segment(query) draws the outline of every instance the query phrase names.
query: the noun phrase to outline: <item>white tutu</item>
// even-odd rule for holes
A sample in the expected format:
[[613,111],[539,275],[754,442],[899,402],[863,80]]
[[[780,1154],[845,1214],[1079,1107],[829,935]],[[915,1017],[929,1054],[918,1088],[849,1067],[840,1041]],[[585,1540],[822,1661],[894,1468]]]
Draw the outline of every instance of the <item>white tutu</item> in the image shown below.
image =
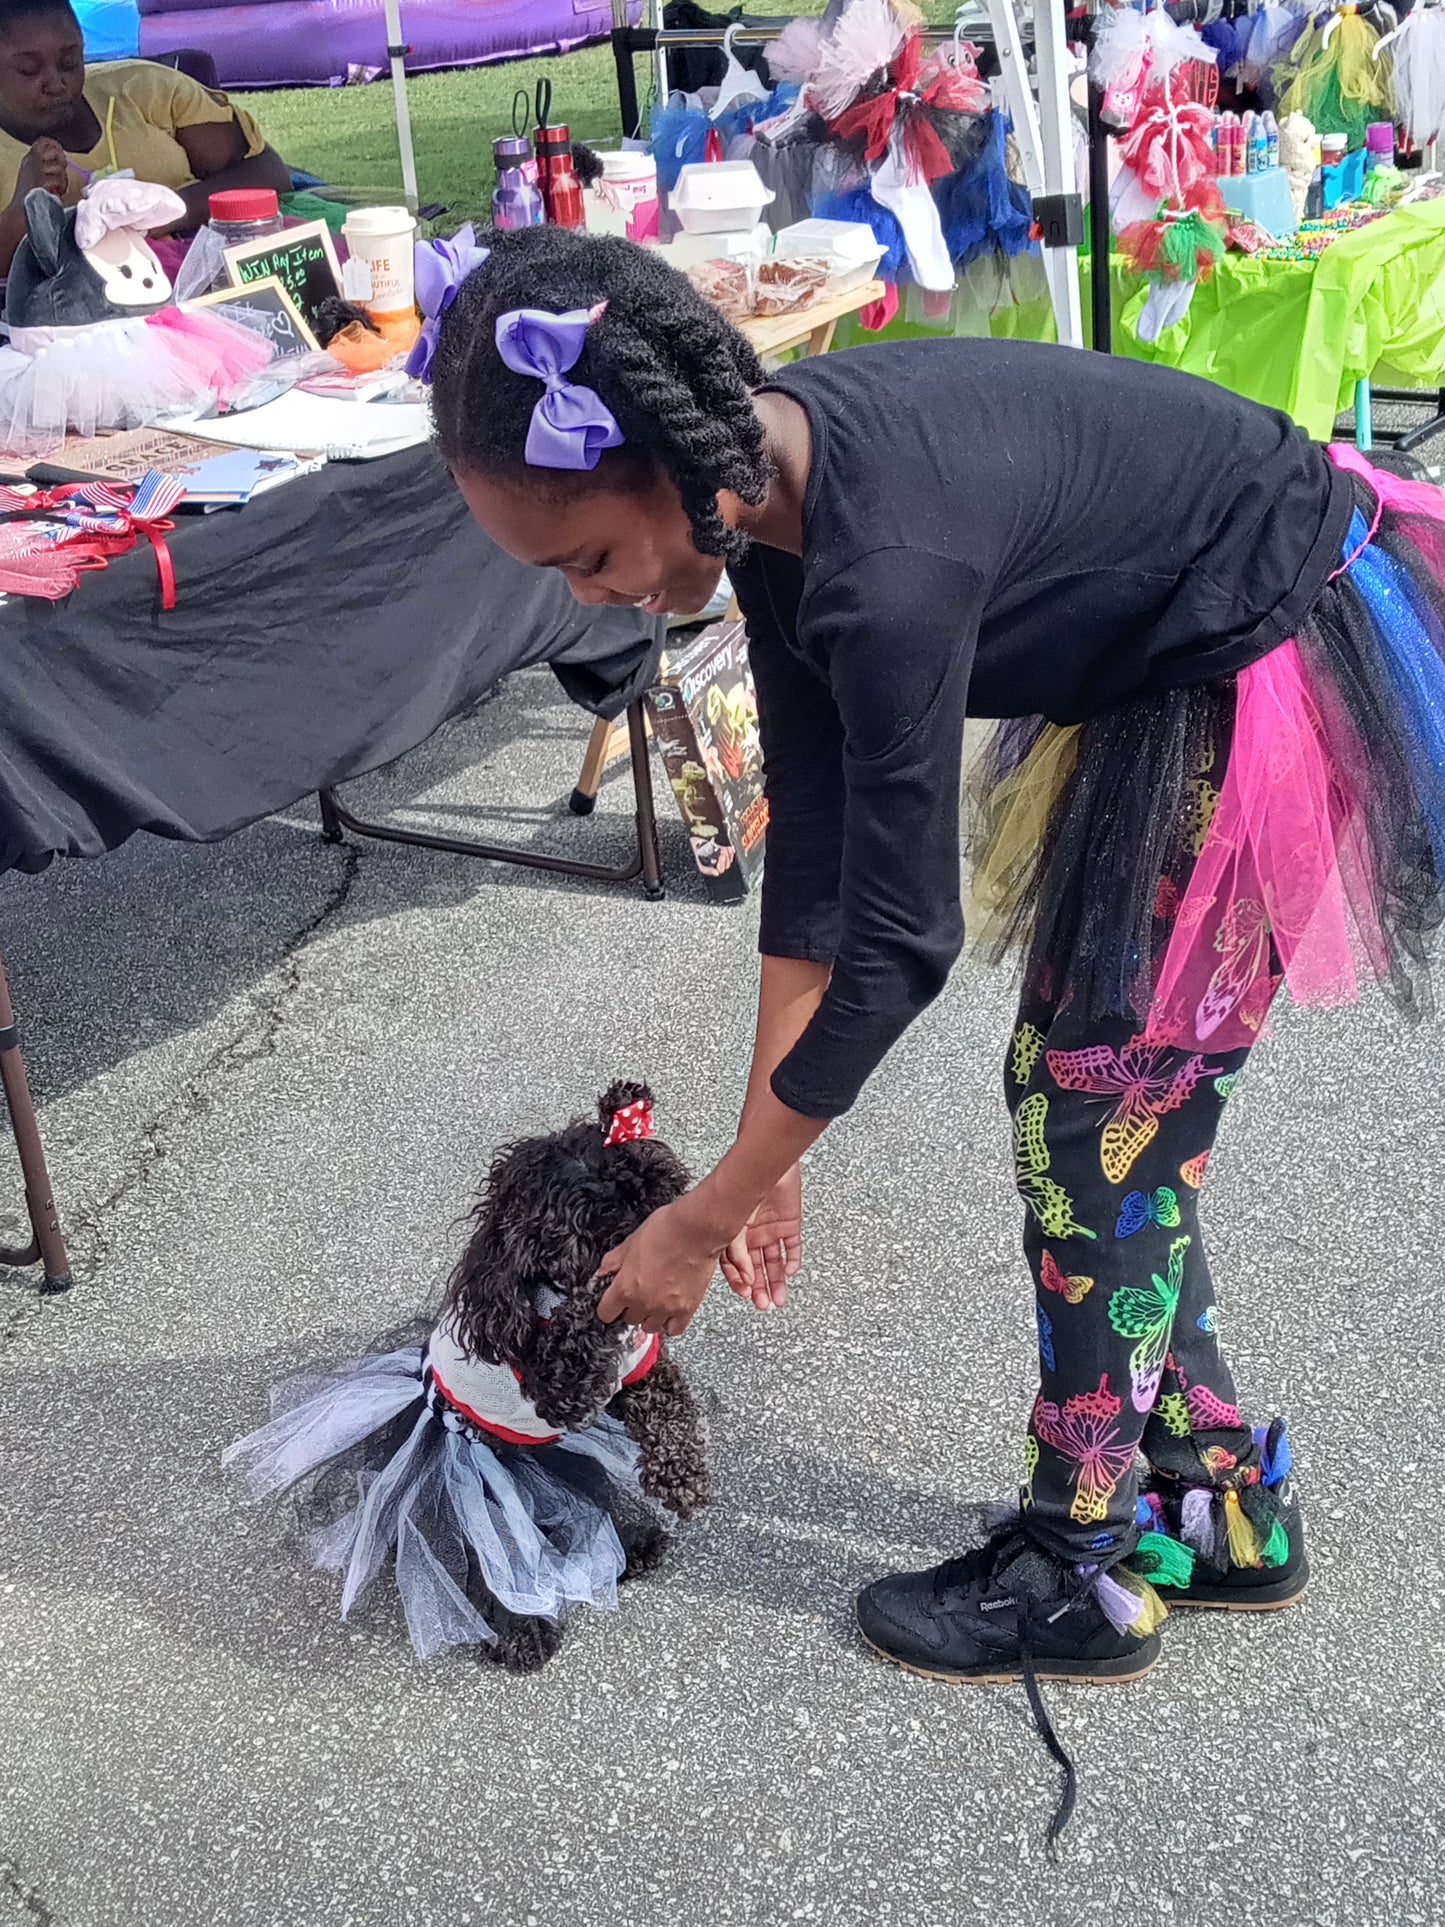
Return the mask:
[[10,352],[0,359],[0,448],[34,458],[56,452],[68,432],[89,436],[99,431],[149,426],[163,419],[200,410],[228,396],[270,359],[271,347],[245,328],[205,310],[168,310],[141,318],[108,319],[76,327],[12,328]]
[[1392,44],[1399,121],[1418,149],[1445,133],[1445,13],[1437,6],[1418,6],[1402,23]]
[[271,1422],[227,1448],[221,1459],[257,1498],[289,1489],[358,1454],[349,1509],[310,1535],[316,1565],[343,1575],[341,1611],[344,1618],[391,1558],[414,1649],[423,1660],[453,1645],[490,1643],[496,1636],[467,1590],[470,1569],[511,1612],[557,1619],[575,1604],[613,1610],[626,1557],[607,1503],[611,1487],[640,1502],[637,1448],[617,1421],[604,1413],[588,1428],[542,1448],[490,1443],[431,1390],[424,1379],[422,1346],[352,1360],[331,1372],[287,1381],[273,1390]]

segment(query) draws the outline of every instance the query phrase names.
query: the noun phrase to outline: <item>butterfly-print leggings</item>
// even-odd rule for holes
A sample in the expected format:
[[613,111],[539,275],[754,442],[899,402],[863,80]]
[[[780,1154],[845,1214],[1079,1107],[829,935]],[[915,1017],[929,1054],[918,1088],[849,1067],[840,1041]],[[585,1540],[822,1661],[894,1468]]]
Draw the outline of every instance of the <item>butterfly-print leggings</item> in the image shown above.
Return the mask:
[[1259,1457],[1218,1340],[1219,1316],[1198,1220],[1200,1189],[1225,1103],[1248,1052],[1209,1054],[1143,1047],[1133,1020],[1082,1019],[1025,997],[1004,1070],[1020,1191],[1026,1203],[1024,1245],[1036,1284],[1041,1384],[1026,1438],[1024,1501],[1035,1536],[1064,1558],[1108,1563],[1134,1544],[1139,1451],[1159,1473],[1195,1484],[1230,1485]]

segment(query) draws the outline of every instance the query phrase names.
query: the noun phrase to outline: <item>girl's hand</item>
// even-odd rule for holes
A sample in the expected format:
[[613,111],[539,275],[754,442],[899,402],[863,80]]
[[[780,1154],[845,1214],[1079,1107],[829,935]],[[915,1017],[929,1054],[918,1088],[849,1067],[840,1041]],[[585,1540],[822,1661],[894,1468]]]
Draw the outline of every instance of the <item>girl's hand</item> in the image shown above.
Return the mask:
[[675,1336],[687,1328],[713,1279],[724,1241],[703,1224],[689,1194],[653,1212],[633,1234],[601,1260],[599,1272],[612,1278],[598,1306],[598,1317],[607,1324],[619,1319],[648,1332]]
[[802,1189],[800,1165],[792,1167],[755,1211],[745,1229],[731,1242],[721,1257],[721,1269],[728,1285],[739,1297],[750,1299],[757,1309],[784,1308],[788,1302],[788,1282],[799,1272],[802,1260]]

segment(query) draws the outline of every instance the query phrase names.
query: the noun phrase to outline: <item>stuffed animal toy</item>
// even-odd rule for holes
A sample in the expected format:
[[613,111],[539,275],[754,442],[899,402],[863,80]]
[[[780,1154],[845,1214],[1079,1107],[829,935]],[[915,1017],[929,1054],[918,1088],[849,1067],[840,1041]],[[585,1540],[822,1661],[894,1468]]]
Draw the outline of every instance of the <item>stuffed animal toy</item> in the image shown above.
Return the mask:
[[709,1498],[709,1477],[694,1399],[664,1340],[597,1318],[601,1258],[655,1210],[687,1189],[688,1175],[673,1153],[653,1136],[652,1095],[642,1084],[618,1083],[599,1100],[599,1118],[502,1148],[474,1213],[471,1237],[424,1338],[276,1388],[272,1421],[223,1453],[255,1497],[298,1487],[316,1526],[311,1543],[317,1566],[343,1575],[343,1617],[390,1559],[415,1649],[422,1659],[457,1644],[513,1671],[535,1671],[556,1652],[573,1607],[612,1608],[618,1583],[658,1564],[672,1521],[689,1519]]
[[11,345],[0,353],[0,447],[28,454],[50,453],[67,434],[141,426],[223,402],[271,359],[272,347],[261,336],[209,309],[172,306],[172,286],[145,235],[185,216],[180,196],[156,184],[112,176],[92,182],[78,206],[69,210],[48,190],[34,189],[25,197],[26,233],[16,252],[6,287],[5,314]]

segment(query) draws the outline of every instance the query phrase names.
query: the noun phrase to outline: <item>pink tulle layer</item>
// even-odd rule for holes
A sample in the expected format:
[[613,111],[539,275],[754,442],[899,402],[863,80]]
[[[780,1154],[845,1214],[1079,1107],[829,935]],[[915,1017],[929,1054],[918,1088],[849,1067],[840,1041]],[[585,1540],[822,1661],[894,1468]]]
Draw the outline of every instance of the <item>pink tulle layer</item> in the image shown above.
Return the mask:
[[[1361,980],[1382,975],[1387,949],[1380,929],[1361,801],[1369,778],[1368,754],[1334,689],[1314,686],[1292,639],[1239,673],[1232,745],[1215,812],[1180,903],[1158,968],[1146,1038],[1152,1044],[1229,1051],[1256,1043],[1280,981],[1299,1005],[1336,1005],[1356,1000]],[[1352,448],[1331,448],[1336,464],[1363,476],[1381,504],[1411,519],[1410,535],[1433,568],[1445,569],[1445,500],[1437,490],[1379,472]]]

